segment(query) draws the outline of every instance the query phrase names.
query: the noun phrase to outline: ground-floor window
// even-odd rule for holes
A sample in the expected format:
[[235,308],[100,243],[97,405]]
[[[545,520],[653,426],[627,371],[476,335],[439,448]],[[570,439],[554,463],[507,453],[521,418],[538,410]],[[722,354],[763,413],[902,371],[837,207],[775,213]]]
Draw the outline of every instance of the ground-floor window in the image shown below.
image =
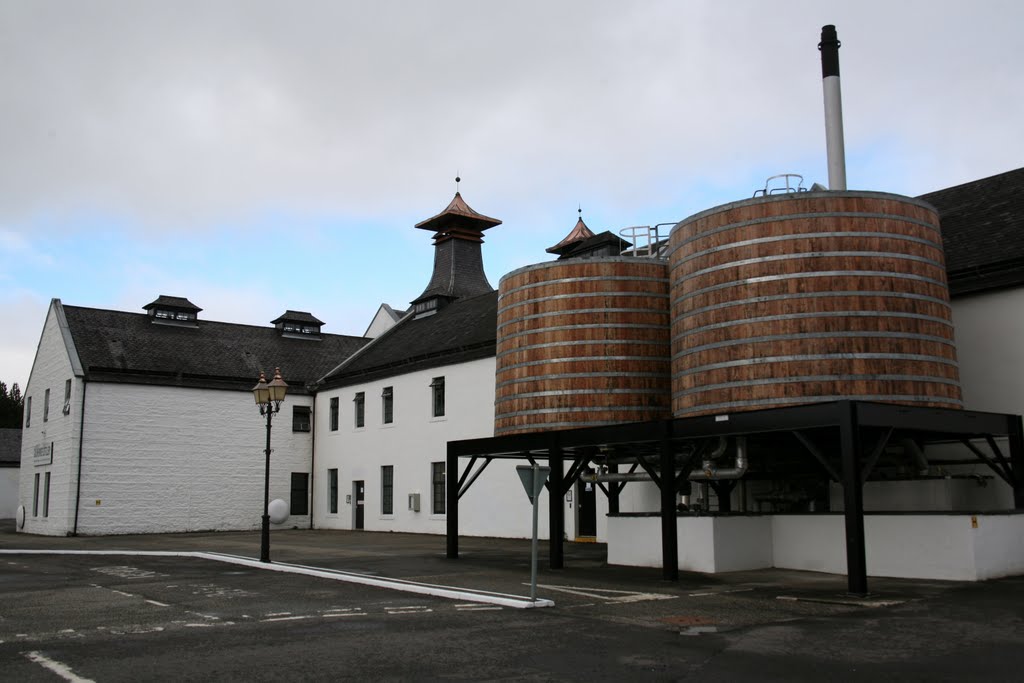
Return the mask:
[[32,516],[34,517],[38,516],[38,510],[40,482],[40,474],[36,473],[34,476],[33,499],[32,508]]
[[48,470],[44,475],[43,497],[42,516],[44,517],[48,517],[49,508],[50,486],[51,474]]
[[308,492],[309,474],[293,472],[291,475],[291,494],[290,515],[308,515]]
[[328,469],[328,487],[329,513],[334,514],[338,513],[338,469]]
[[445,514],[446,508],[445,475],[446,462],[432,462],[431,466],[432,514]]
[[381,512],[384,516],[393,514],[393,466],[381,466]]

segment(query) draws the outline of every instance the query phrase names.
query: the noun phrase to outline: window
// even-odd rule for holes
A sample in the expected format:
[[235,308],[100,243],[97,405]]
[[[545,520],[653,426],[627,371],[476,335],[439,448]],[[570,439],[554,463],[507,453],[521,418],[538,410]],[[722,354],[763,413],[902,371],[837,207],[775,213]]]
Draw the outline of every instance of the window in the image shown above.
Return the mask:
[[382,393],[382,422],[385,424],[389,424],[393,422],[393,387],[385,387]]
[[44,476],[43,501],[42,517],[48,517],[51,472],[47,471]]
[[354,422],[356,428],[361,428],[365,426],[365,392],[357,392],[353,400],[354,404],[355,424]]
[[34,517],[38,516],[39,489],[40,485],[40,474],[36,473],[34,476],[33,505],[32,506],[32,516]]
[[384,516],[393,514],[393,466],[381,466],[381,512]]
[[31,423],[32,398],[33,397],[29,396],[25,398],[25,428],[29,428]]
[[330,399],[330,431],[337,431],[339,423],[339,398],[335,397]]
[[310,408],[307,406],[293,406],[293,432],[310,432],[311,415]]
[[431,466],[432,514],[445,514],[446,508],[446,491],[445,462],[432,462]]
[[65,383],[64,399],[62,411],[62,415],[70,415],[71,392],[72,384],[72,379],[67,379]]
[[44,407],[43,420],[44,422],[48,421],[49,402],[50,396],[50,390],[51,389],[47,388],[44,393]]
[[329,513],[333,514],[337,514],[338,510],[338,469],[328,469],[328,487]]
[[291,496],[290,515],[304,515],[308,514],[308,492],[309,474],[292,472],[291,475]]
[[445,415],[445,377],[434,377],[430,385],[432,392],[432,417],[441,417]]

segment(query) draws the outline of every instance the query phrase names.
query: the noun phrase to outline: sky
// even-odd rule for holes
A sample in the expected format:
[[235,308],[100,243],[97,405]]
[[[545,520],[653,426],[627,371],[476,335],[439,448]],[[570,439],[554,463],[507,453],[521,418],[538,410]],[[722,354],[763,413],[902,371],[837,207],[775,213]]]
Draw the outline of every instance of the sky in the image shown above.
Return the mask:
[[827,185],[820,58],[817,48],[822,25],[835,24],[839,33],[848,187],[914,196],[1018,168],[1024,159],[1023,3],[926,1],[786,2],[719,0],[316,1],[0,0],[0,311],[0,381],[26,386],[49,302],[138,312],[160,294],[189,297],[208,319],[265,326],[287,309],[309,311],[327,323],[324,332],[362,335],[382,301],[403,309],[427,286],[434,256],[429,234],[412,226],[444,209],[458,187],[471,207],[504,223],[486,233],[483,262],[493,287],[509,270],[552,258],[544,252],[573,228],[578,210],[594,232],[677,221],[719,204],[749,197],[773,174],[791,172]]

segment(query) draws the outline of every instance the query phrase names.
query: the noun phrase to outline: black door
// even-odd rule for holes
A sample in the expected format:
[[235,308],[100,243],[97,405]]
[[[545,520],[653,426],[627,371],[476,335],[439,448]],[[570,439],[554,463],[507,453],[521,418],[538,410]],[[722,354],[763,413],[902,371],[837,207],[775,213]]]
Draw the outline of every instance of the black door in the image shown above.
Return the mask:
[[364,480],[353,481],[354,497],[354,503],[355,507],[354,512],[355,517],[354,524],[354,528],[358,530],[364,529],[364,490],[365,492]]
[[589,482],[577,481],[578,516],[577,531],[577,537],[596,537],[596,484]]

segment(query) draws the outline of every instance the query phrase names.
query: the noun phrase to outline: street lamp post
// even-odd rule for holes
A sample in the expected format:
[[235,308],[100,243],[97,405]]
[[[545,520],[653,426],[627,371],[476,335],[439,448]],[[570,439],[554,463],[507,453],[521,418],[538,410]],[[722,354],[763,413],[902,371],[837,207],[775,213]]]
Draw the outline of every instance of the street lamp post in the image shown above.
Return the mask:
[[279,368],[276,368],[271,383],[266,383],[265,374],[261,371],[257,385],[252,390],[261,415],[266,415],[265,479],[264,484],[264,509],[262,519],[260,561],[270,563],[269,544],[270,520],[269,515],[269,486],[272,416],[278,412],[287,392],[288,385],[283,381]]

